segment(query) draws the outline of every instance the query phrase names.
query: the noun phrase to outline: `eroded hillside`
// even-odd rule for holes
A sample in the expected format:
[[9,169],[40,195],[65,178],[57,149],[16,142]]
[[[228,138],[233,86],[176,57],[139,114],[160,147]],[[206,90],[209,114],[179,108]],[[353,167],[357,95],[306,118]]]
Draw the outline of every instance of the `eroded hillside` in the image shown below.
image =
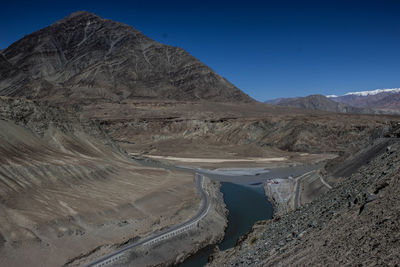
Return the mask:
[[195,213],[199,202],[192,175],[140,166],[134,163],[109,140],[99,125],[91,122],[82,122],[70,112],[41,103],[19,99],[1,98],[0,103],[0,181],[2,185],[0,191],[1,206],[0,227],[0,254],[2,265],[9,266],[27,265],[46,266],[62,265],[74,257],[95,250],[99,252],[111,250],[115,244],[126,242],[129,238],[137,238],[150,232],[186,219]]
[[109,131],[111,137],[129,152],[148,153],[156,155],[195,156],[211,156],[215,157],[219,155],[227,157],[271,156],[286,155],[290,152],[309,153],[327,153],[342,154],[346,151],[353,152],[368,144],[373,140],[383,135],[391,126],[399,121],[398,117],[391,116],[359,115],[341,114],[326,112],[293,109],[257,103],[250,104],[197,102],[133,102],[125,101],[120,103],[106,103],[84,106],[81,112],[84,117],[101,121]]

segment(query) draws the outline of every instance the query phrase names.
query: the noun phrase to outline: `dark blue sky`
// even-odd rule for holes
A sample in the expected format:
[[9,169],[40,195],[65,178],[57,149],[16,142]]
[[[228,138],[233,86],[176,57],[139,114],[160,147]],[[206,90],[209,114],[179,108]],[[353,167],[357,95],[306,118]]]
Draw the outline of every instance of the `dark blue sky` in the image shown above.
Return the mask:
[[299,96],[317,93],[328,94],[342,94],[348,91],[400,87],[400,1],[387,1],[383,0],[371,1],[331,1],[327,0],[313,1],[205,1],[117,1],[69,1],[2,1],[0,16],[0,48],[4,48],[25,35],[44,27],[78,10],[86,10],[107,18],[123,22],[140,30],[149,37],[166,44],[182,47],[257,100],[264,100],[278,97]]

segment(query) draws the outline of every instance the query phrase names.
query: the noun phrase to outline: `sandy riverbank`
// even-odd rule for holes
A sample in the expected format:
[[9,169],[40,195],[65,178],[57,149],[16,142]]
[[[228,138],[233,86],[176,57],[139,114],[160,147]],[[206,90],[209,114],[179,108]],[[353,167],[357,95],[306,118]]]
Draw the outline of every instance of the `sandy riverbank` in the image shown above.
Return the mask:
[[152,159],[168,165],[177,166],[181,166],[191,168],[199,168],[211,170],[236,169],[246,169],[261,168],[265,169],[287,167],[317,163],[329,159],[335,158],[338,155],[332,154],[321,154],[299,153],[287,153],[287,155],[282,155],[275,157],[237,157],[226,155],[223,157],[213,158],[215,157],[180,157],[172,156],[154,155],[130,153],[129,155],[136,158]]
[[[287,157],[282,157],[260,158],[253,157],[247,158],[239,158],[235,159],[219,158],[196,158],[182,157],[162,156],[150,155],[146,155],[146,157],[154,159],[163,159],[171,161],[185,162],[190,163],[214,163],[235,162],[253,162],[258,163],[282,161],[287,160]],[[138,154],[131,153],[130,155],[134,156]]]

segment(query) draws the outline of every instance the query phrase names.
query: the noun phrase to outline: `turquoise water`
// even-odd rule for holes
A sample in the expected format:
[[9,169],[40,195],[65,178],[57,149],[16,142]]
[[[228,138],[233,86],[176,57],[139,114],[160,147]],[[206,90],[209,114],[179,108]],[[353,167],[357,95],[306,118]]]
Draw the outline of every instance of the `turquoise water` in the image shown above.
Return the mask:
[[[229,211],[228,224],[225,235],[224,240],[218,244],[220,250],[224,250],[234,246],[239,237],[250,231],[255,222],[272,218],[273,212],[272,206],[265,196],[263,188],[263,185],[251,186],[241,185],[225,182],[223,182],[221,186],[221,192],[223,193],[225,203]],[[210,246],[201,250],[178,266],[181,267],[201,267],[205,265],[213,251],[215,246]]]

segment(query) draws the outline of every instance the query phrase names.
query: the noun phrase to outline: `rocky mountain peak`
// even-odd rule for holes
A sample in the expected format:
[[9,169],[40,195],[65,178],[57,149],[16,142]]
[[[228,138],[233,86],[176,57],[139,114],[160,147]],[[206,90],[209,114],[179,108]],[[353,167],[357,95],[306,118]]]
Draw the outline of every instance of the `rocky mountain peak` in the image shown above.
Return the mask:
[[49,26],[56,26],[62,24],[70,24],[76,26],[81,26],[81,24],[86,27],[86,24],[90,24],[101,23],[104,19],[92,13],[85,11],[78,11],[73,13],[62,19],[57,21],[51,25]]
[[14,43],[3,51],[4,59],[0,59],[2,65],[14,67],[0,68],[0,95],[13,96],[25,96],[29,98],[43,98],[65,103],[87,101],[94,101],[99,99],[113,101],[129,98],[139,98],[183,100],[242,101],[253,101],[247,95],[182,49],[162,44],[150,39],[134,28],[125,24],[102,18],[89,12],[83,11],[78,11],[43,29],[29,35]]
[[119,26],[124,29],[130,31],[135,32],[139,32],[132,27],[119,22],[114,21],[107,19],[102,18],[96,14],[86,11],[77,11],[60,20],[57,21],[47,28],[53,27],[59,29],[62,27],[71,27],[78,30],[92,27],[95,25],[100,25],[104,27],[112,27]]
[[81,10],[83,11],[77,11],[72,13],[63,19],[59,21],[66,21],[74,19],[84,18],[95,19],[100,19],[102,18],[93,13],[87,11]]

